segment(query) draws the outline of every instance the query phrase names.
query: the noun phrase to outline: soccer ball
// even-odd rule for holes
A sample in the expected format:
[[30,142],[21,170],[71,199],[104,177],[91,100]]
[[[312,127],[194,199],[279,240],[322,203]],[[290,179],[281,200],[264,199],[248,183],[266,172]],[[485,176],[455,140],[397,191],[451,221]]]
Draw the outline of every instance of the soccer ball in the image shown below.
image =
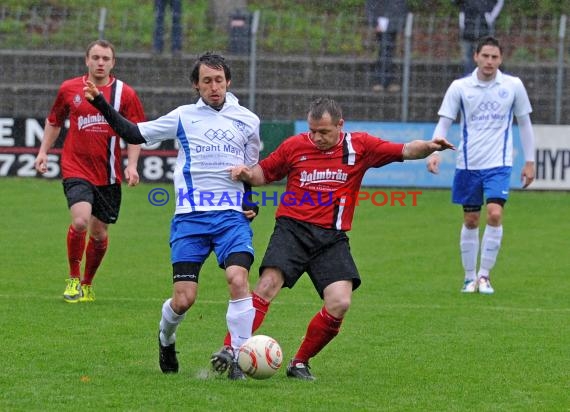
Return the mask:
[[274,375],[281,366],[283,359],[283,354],[280,346],[276,340],[266,335],[255,335],[250,338],[240,347],[238,357],[238,363],[243,372],[250,377],[256,379],[267,379]]

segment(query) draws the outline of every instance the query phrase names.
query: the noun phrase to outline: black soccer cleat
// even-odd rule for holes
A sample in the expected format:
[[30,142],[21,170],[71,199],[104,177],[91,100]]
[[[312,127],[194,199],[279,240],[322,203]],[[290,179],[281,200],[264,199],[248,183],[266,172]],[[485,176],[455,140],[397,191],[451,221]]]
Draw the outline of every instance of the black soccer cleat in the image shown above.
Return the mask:
[[177,352],[175,349],[175,343],[167,346],[162,346],[160,339],[160,331],[159,336],[158,342],[159,348],[159,363],[161,371],[166,374],[169,373],[178,373],[179,368],[179,364],[177,358]]
[[303,380],[308,380],[312,381],[316,379],[309,371],[310,368],[308,364],[294,359],[288,364],[286,374],[288,377],[295,378]]
[[245,380],[246,378],[245,374],[244,373],[239,366],[239,365],[235,359],[231,364],[229,368],[228,375],[228,379],[233,380]]
[[234,359],[234,352],[231,346],[224,346],[217,352],[213,353],[210,360],[212,367],[213,371],[220,373],[224,373],[230,366]]

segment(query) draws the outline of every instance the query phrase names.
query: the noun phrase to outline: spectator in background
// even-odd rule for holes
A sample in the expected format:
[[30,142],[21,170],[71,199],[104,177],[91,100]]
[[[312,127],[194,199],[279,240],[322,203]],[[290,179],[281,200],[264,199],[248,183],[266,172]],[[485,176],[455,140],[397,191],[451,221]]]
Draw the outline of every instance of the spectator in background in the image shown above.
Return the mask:
[[504,4],[504,0],[451,0],[460,7],[459,18],[459,22],[461,42],[462,56],[465,75],[471,74],[475,68],[474,55],[476,45],[478,40],[483,37],[494,34],[494,24]]
[[180,57],[182,49],[182,0],[155,0],[154,13],[155,11],[155,26],[153,34],[153,50],[154,54],[162,54],[164,47],[164,20],[166,7],[169,5],[172,12],[172,25],[171,48],[173,57]]
[[365,7],[366,15],[370,26],[375,28],[379,49],[378,60],[375,65],[372,90],[376,92],[380,92],[386,90],[390,92],[396,92],[400,91],[401,87],[395,80],[393,57],[398,33],[402,30],[408,12],[408,8],[406,0],[367,0]]

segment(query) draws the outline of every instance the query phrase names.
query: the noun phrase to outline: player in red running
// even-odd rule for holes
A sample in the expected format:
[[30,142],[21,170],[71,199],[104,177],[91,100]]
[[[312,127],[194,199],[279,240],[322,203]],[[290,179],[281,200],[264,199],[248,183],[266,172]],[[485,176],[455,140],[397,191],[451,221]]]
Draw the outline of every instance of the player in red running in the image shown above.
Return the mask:
[[[350,230],[357,196],[365,172],[370,168],[383,166],[392,162],[424,158],[434,152],[455,148],[445,138],[437,138],[429,141],[415,140],[405,144],[386,141],[362,132],[342,132],[344,122],[340,106],[332,99],[320,98],[311,103],[308,113],[309,131],[286,139],[273,153],[253,167],[239,166],[231,169],[232,177],[257,186],[287,178],[286,191],[290,196],[279,204],[276,214],[276,224],[260,268],[260,278],[253,292],[253,304],[256,311],[252,331],[259,329],[272,301],[283,287],[292,288],[303,273],[307,272],[325,305],[310,321],[304,339],[287,368],[287,376],[307,380],[315,379],[309,370],[309,360],[320,352],[339,332],[342,321],[351,303],[352,292],[362,283],[351,253],[346,232]],[[227,366],[223,348],[212,357],[213,368],[219,370]]]
[[[122,162],[120,138],[109,126],[102,115],[84,97],[84,89],[87,79],[93,82],[118,111],[131,120],[137,122],[146,120],[141,102],[133,89],[110,74],[115,64],[115,48],[109,41],[99,40],[90,43],[86,50],[85,61],[88,73],[82,76],[66,80],[60,86],[56,99],[46,120],[43,139],[35,163],[36,170],[43,175],[48,169],[48,151],[58,139],[65,120],[69,118],[69,128],[64,141],[61,163],[64,190],[71,216],[71,222],[67,235],[67,248],[70,271],[63,297],[68,303],[89,302],[96,300],[91,283],[107,249],[108,239],[108,225],[117,222],[121,200],[121,172]],[[139,183],[137,164],[140,152],[140,145],[129,145],[127,149],[128,161],[124,174],[130,187]],[[86,262],[82,280],[80,270],[84,253]],[[86,247],[86,235],[89,231],[89,240]]]

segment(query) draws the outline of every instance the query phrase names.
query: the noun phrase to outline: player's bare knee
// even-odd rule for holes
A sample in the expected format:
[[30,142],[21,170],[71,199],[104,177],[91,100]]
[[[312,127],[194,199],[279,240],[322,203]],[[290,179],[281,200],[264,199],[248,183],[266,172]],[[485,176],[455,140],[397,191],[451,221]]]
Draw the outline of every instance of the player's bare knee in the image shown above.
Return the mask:
[[174,295],[171,302],[172,310],[179,315],[183,314],[193,305],[195,301],[196,295],[189,290],[182,290],[178,289],[180,290],[175,290]]
[[284,282],[284,277],[281,271],[277,268],[267,267],[269,268],[264,268],[262,274],[257,283],[254,292],[259,296],[266,300],[271,301],[279,292],[283,286]]
[[278,294],[281,289],[281,286],[279,286],[275,283],[273,281],[269,282],[260,280],[254,289],[254,293],[258,296],[267,301],[272,301],[274,297]]
[[74,217],[71,224],[73,228],[76,232],[85,232],[88,228],[88,219],[86,219],[82,217]]
[[228,279],[229,294],[231,299],[240,299],[245,297],[249,295],[249,286],[247,272],[243,274],[235,275]]
[[479,225],[480,217],[480,213],[478,212],[465,212],[464,215],[464,225],[469,229],[474,229],[478,227]]
[[343,318],[346,313],[349,309],[351,305],[351,297],[349,296],[343,296],[339,298],[338,298],[333,302],[331,310],[335,313],[330,313],[334,316],[338,318]]
[[487,223],[492,226],[499,226],[502,221],[503,207],[504,201],[501,199],[490,199],[487,205]]

